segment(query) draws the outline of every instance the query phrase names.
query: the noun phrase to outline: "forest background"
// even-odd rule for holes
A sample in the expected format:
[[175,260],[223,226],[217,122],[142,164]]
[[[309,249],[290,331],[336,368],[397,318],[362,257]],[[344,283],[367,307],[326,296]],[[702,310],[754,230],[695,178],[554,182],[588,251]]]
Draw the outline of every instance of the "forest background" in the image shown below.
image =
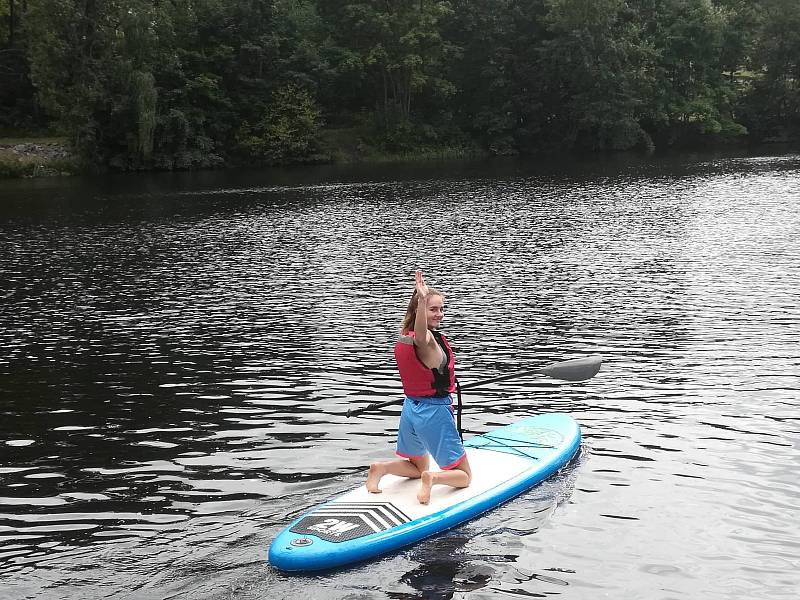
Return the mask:
[[253,164],[281,164],[367,160],[378,157],[446,157],[694,148],[711,145],[800,140],[800,0],[475,0],[0,0],[0,136],[62,135],[84,167],[123,169],[184,169]]

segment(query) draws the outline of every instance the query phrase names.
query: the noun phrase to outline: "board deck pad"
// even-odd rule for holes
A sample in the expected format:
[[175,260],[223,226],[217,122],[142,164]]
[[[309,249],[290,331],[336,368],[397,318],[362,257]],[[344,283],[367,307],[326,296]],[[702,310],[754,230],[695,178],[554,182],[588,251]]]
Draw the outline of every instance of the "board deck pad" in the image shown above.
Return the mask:
[[381,503],[375,502],[332,502],[312,514],[304,516],[301,521],[290,528],[291,533],[308,534],[314,534],[324,540],[337,543],[347,541],[409,522],[411,519],[390,502]]
[[465,445],[473,476],[470,487],[460,489],[439,485],[433,487],[429,504],[423,505],[416,500],[420,481],[386,474],[380,482],[381,494],[372,494],[362,485],[311,510],[297,519],[279,534],[270,546],[269,558],[272,565],[286,571],[314,570],[330,568],[376,556],[404,546],[464,522],[525,491],[565,465],[576,452],[580,443],[580,429],[571,417],[557,412],[529,418],[469,439]]

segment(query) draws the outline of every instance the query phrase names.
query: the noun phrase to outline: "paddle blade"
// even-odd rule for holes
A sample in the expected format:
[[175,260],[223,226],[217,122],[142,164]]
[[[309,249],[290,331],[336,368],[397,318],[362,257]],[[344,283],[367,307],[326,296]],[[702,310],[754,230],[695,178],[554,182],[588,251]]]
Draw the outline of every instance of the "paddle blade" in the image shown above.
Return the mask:
[[564,361],[547,365],[537,370],[543,374],[553,378],[568,381],[583,381],[594,377],[600,370],[602,359],[597,356],[592,356]]

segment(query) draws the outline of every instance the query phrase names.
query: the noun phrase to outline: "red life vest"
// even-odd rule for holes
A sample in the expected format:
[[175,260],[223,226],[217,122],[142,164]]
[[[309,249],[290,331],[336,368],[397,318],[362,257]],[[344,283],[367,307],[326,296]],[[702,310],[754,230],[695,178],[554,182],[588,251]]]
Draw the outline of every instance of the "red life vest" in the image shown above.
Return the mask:
[[[438,369],[431,369],[425,366],[418,358],[413,344],[396,341],[394,352],[404,391],[407,396],[416,397],[441,397],[446,396],[455,391],[456,387],[453,352],[447,340],[439,333],[432,330],[435,338],[444,352],[447,363],[447,369],[445,373],[440,373]],[[413,338],[415,333],[411,330],[408,335]]]

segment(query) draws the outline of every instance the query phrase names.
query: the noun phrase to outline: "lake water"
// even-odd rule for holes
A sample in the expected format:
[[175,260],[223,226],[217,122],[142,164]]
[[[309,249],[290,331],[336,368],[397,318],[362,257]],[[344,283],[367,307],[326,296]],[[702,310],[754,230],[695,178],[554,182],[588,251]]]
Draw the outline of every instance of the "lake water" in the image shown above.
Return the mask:
[[[549,166],[514,162],[398,167],[185,174],[0,182],[0,598],[528,598],[757,599],[796,598],[800,576],[800,156],[597,160]],[[569,358],[598,354],[605,359],[600,374],[581,384],[529,376],[465,393],[464,426],[473,434],[543,411],[567,411],[581,423],[584,440],[579,457],[559,474],[519,498],[459,528],[373,562],[318,575],[285,575],[266,564],[272,537],[304,509],[362,483],[367,464],[393,455],[398,409],[347,419],[346,409],[400,395],[391,349],[418,267],[447,297],[443,330],[455,345],[460,380],[470,382]]]

